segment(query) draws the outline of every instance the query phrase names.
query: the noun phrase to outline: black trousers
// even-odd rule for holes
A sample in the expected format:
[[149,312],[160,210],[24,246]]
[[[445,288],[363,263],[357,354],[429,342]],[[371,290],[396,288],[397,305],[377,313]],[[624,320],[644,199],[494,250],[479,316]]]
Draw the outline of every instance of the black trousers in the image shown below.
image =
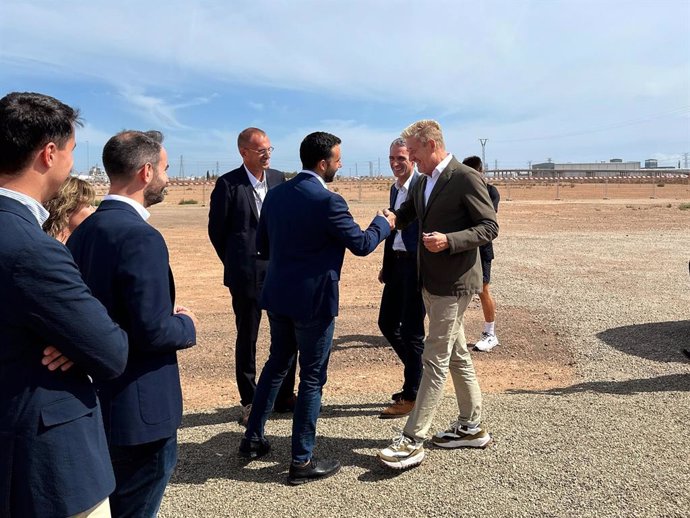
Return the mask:
[[[258,336],[258,331],[262,313],[257,298],[244,294],[231,291],[232,305],[235,316],[237,335],[235,347],[235,372],[241,405],[245,406],[252,403],[256,388],[256,344]],[[296,361],[289,371],[281,386],[276,401],[277,405],[281,404],[293,395],[295,382],[296,366]]]
[[403,364],[404,370],[403,398],[409,400],[415,400],[422,373],[422,357],[425,336],[424,327],[425,309],[421,293],[417,285],[417,274],[416,257],[412,256],[407,257],[395,258],[391,261],[392,270],[388,272],[387,279],[383,292],[380,309],[378,324],[383,335],[391,345]]

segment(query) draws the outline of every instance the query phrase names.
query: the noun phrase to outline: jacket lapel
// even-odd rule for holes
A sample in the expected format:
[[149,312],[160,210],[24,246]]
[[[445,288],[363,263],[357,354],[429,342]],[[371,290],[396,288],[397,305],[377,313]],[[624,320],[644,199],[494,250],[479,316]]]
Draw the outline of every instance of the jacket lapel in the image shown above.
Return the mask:
[[245,175],[244,181],[242,185],[242,189],[246,195],[249,206],[257,221],[258,221],[259,217],[258,211],[256,206],[255,195],[254,190],[249,180],[246,176],[246,170]]

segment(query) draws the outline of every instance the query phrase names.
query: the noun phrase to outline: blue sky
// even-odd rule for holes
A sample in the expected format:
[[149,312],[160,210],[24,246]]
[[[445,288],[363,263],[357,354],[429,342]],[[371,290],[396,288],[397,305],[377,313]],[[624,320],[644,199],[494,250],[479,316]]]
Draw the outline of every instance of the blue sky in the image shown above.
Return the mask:
[[690,0],[660,0],[358,1],[199,1],[32,1],[0,0],[0,92],[35,91],[50,94],[80,109],[86,124],[77,132],[76,170],[99,164],[103,143],[121,129],[158,129],[164,132],[173,176],[178,175],[181,154],[186,175],[228,170],[240,164],[235,142],[238,132],[249,125],[265,129],[276,149],[271,166],[288,171],[299,169],[298,146],[304,135],[321,129],[342,137],[343,175],[369,173],[369,161],[388,175],[388,144],[412,121],[430,117],[442,123],[448,150],[458,155],[482,154],[478,138],[487,138],[486,157],[491,167],[527,167],[529,161],[586,162],[617,158],[638,161],[656,157],[662,165],[675,165],[690,148]]

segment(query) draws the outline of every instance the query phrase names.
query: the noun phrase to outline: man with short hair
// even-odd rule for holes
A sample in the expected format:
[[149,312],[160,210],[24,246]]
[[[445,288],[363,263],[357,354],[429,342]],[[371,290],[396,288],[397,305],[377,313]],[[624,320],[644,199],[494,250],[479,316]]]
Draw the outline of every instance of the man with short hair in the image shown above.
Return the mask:
[[265,285],[261,298],[261,306],[267,310],[271,329],[271,346],[269,356],[259,380],[245,435],[239,446],[240,455],[250,459],[261,457],[271,450],[264,433],[265,425],[283,379],[298,358],[300,369],[300,380],[292,427],[292,461],[289,468],[288,483],[296,485],[333,475],[341,468],[338,460],[318,459],[311,454],[315,445],[316,423],[320,410],[322,389],[326,382],[328,364],[339,301],[338,285],[346,247],[357,256],[369,255],[390,233],[391,223],[379,213],[364,232],[354,221],[343,198],[327,189],[326,184],[332,181],[341,165],[340,138],[328,133],[318,132],[306,136],[299,147],[303,169],[296,177],[270,191],[265,200],[257,235],[257,248],[261,256],[269,260]]
[[[424,346],[424,324],[425,310],[417,279],[417,257],[418,223],[415,221],[401,231],[395,229],[385,241],[383,263],[378,280],[384,284],[378,322],[379,328],[397,354],[403,365],[404,380],[402,390],[392,395],[393,404],[384,409],[379,416],[384,419],[408,416],[414,406],[422,373],[422,362],[421,358]],[[403,139],[398,137],[390,146],[389,157],[390,165],[396,180],[390,189],[390,209],[397,210],[407,198],[410,191],[420,179],[421,175],[414,171],[414,165],[409,158],[409,153]]]
[[196,342],[197,321],[194,314],[183,306],[176,306],[174,280],[169,265],[168,249],[162,235],[147,222],[150,215],[147,208],[163,200],[167,183],[168,160],[161,132],[123,131],[110,138],[103,149],[103,164],[110,181],[110,188],[97,210],[78,227],[68,240],[67,245],[93,294],[106,306],[111,317],[127,331],[130,343],[130,355],[126,370],[119,378],[98,385],[100,399],[104,409],[104,422],[117,484],[110,499],[113,515],[120,517],[151,517],[157,514],[164,491],[177,462],[177,432],[182,416],[182,397],[176,351],[192,347]]
[[429,329],[423,352],[423,373],[415,405],[401,433],[395,437],[392,444],[378,453],[378,457],[385,465],[395,469],[403,469],[419,465],[424,457],[423,443],[427,436],[449,372],[452,376],[459,413],[457,420],[444,432],[437,433],[432,439],[433,444],[442,448],[476,447],[485,448],[492,438],[481,424],[481,393],[472,361],[464,336],[463,315],[474,293],[481,293],[481,277],[477,247],[494,239],[498,232],[495,213],[483,180],[476,171],[460,163],[446,150],[440,125],[434,120],[421,120],[409,126],[402,133],[411,159],[424,176],[411,193],[409,199],[394,213],[396,228],[403,229],[414,220],[420,220],[420,237],[419,269],[423,297],[429,321]]
[[[251,127],[239,133],[237,144],[243,163],[240,167],[221,176],[217,181],[210,200],[208,231],[210,240],[224,266],[224,283],[230,291],[237,332],[235,347],[235,373],[242,411],[238,421],[245,427],[256,388],[256,345],[261,317],[259,301],[266,273],[267,261],[257,256],[256,247],[256,231],[264,200],[268,191],[286,180],[283,173],[269,168],[273,147],[268,136],[262,129]],[[294,368],[287,375],[276,400],[275,411],[288,412],[294,408],[294,390],[295,374]]]
[[78,112],[54,98],[37,93],[11,93],[0,99],[0,273],[0,299],[3,303],[0,319],[0,515],[16,517],[110,517],[108,497],[115,485],[98,399],[91,379],[104,380],[118,376],[125,368],[128,351],[127,336],[109,317],[103,305],[91,295],[67,249],[55,239],[44,233],[41,227],[49,215],[42,205],[55,196],[72,169]]
[[[483,284],[482,291],[479,295],[484,318],[484,324],[483,331],[480,338],[475,344],[475,349],[484,352],[489,352],[496,346],[500,345],[495,330],[496,305],[490,291],[491,271],[492,262],[494,258],[493,244],[491,242],[479,247],[480,257],[482,269],[482,280]],[[483,174],[484,170],[482,160],[477,156],[471,156],[464,159],[462,163],[470,167]],[[500,195],[497,189],[493,184],[486,183],[489,195],[495,210],[497,213],[500,200]]]

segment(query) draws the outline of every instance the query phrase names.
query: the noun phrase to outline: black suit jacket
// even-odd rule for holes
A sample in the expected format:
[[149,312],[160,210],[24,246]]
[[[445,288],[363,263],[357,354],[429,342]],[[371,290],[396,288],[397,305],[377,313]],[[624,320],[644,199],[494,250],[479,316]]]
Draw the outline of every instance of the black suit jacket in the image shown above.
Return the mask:
[[[102,304],[92,297],[67,249],[55,239],[45,234],[30,211],[18,201],[0,196],[0,330],[0,517],[65,517],[85,511],[109,495],[115,486],[98,400],[90,376],[101,380],[117,376],[124,370],[127,359],[127,336],[111,320]],[[70,370],[51,372],[41,364],[42,352],[47,345],[53,345],[76,363]]]
[[[493,241],[479,247],[480,255],[482,261],[490,261],[494,259]],[[500,196],[499,192],[495,186],[491,184],[487,184],[487,188],[488,192],[496,213],[498,212],[498,207],[500,200]]]
[[85,220],[70,237],[67,244],[87,284],[97,298],[105,305],[110,315],[129,335],[130,353],[126,371],[117,379],[97,384],[102,405],[106,433],[112,445],[135,445],[171,437],[179,426],[182,415],[182,400],[176,351],[194,345],[196,340],[195,328],[190,317],[174,313],[174,286],[166,244],[161,234],[144,220],[133,207],[121,201],[104,200],[94,214]]
[[[417,254],[419,235],[419,225],[417,220],[402,230],[394,229],[389,237],[385,240],[382,268],[382,279],[384,283],[389,282],[392,270],[393,252],[393,243],[398,232],[402,233],[402,239],[407,251],[412,254]],[[411,195],[412,189],[421,178],[421,174],[415,171],[409,185],[407,200]],[[389,208],[393,211],[397,196],[397,190],[394,183],[390,189],[390,204]]]
[[[256,207],[253,188],[248,178],[244,164],[238,168],[219,177],[211,194],[208,229],[209,238],[224,266],[224,284],[229,287],[232,293],[251,298],[258,298],[266,273],[266,261],[257,258],[256,243],[256,233],[259,217]],[[265,173],[268,190],[285,181],[285,175],[278,170],[267,169]]]

